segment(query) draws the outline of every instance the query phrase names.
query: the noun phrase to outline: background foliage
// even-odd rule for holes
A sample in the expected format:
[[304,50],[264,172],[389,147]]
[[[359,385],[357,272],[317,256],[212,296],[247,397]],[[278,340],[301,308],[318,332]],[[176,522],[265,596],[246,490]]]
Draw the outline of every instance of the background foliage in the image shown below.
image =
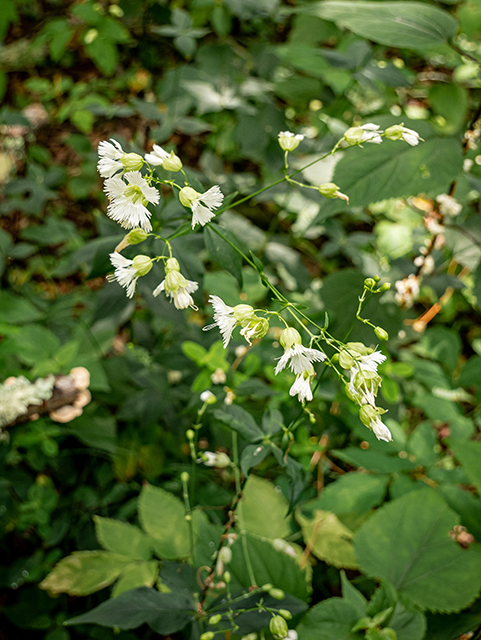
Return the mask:
[[[68,2],[49,0],[3,0],[0,16],[0,180],[4,189],[0,202],[0,379],[24,374],[31,379],[85,365],[90,371],[93,401],[79,418],[63,426],[45,418],[7,430],[0,448],[1,605],[5,620],[0,637],[134,639],[131,621],[118,617],[127,605],[149,613],[136,619],[145,637],[181,630],[175,610],[194,610],[190,567],[173,564],[189,555],[180,473],[191,468],[186,432],[196,420],[200,392],[210,387],[219,400],[203,416],[200,447],[231,452],[231,428],[239,432],[244,485],[243,516],[257,581],[283,589],[301,640],[364,637],[367,627],[352,628],[392,607],[388,623],[400,640],[451,640],[479,626],[481,512],[480,439],[481,330],[478,322],[481,291],[479,196],[481,189],[481,154],[463,135],[480,117],[481,4],[478,0],[435,2],[281,2],[277,0]],[[109,254],[124,236],[105,215],[106,202],[96,170],[98,141],[114,137],[132,152],[148,152],[153,142],[177,149],[194,184],[219,184],[223,192],[245,195],[280,176],[283,159],[276,134],[287,128],[306,135],[298,155],[299,167],[332,147],[348,126],[367,121],[386,127],[399,121],[419,132],[426,142],[416,147],[390,142],[349,150],[338,160],[320,162],[303,175],[315,185],[332,179],[350,198],[350,204],[280,186],[222,215],[218,223],[239,246],[261,258],[268,277],[319,324],[328,310],[331,332],[342,339],[352,324],[364,278],[377,274],[390,283],[420,271],[412,262],[433,238],[424,221],[435,196],[453,189],[464,210],[444,227],[444,244],[433,249],[434,271],[423,277],[421,291],[412,309],[399,308],[393,290],[370,302],[365,314],[389,332],[381,392],[394,442],[381,443],[364,427],[337,381],[324,378],[306,415],[287,393],[294,378],[273,376],[272,363],[281,353],[274,332],[242,357],[223,349],[218,334],[201,332],[209,313],[203,305],[208,294],[218,294],[229,304],[271,305],[258,276],[209,231],[178,237],[172,246],[186,276],[202,284],[195,298],[200,311],[184,313],[150,292],[163,277],[157,267],[138,283],[142,295],[130,301],[116,284],[105,285]],[[198,467],[195,528],[200,541],[195,566],[211,564],[235,487],[232,472]],[[166,235],[188,216],[168,189],[154,212]],[[250,587],[239,540],[234,543],[230,569],[235,590]],[[63,621],[91,610],[103,601],[103,608],[86,615],[122,631],[95,625],[63,626]],[[282,425],[297,424],[287,463],[280,452]],[[350,338],[374,346],[377,341],[370,328],[357,323]],[[224,384],[236,395],[234,405],[226,405]],[[438,303],[437,313],[426,322],[418,319]],[[223,371],[226,383],[213,384],[211,375]]]

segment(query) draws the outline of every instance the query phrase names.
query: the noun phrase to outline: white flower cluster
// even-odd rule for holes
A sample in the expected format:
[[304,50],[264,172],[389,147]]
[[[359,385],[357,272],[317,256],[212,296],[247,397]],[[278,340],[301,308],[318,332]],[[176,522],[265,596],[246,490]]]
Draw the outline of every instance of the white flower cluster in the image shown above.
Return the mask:
[[386,357],[379,351],[367,347],[361,343],[350,342],[341,351],[339,359],[341,367],[349,371],[350,377],[350,382],[346,389],[347,395],[360,406],[360,418],[364,425],[372,430],[379,440],[392,441],[391,433],[388,428],[379,418],[386,411],[376,406],[375,401],[377,393],[383,381],[377,371],[379,365],[385,361]]
[[367,142],[377,144],[382,143],[382,135],[390,140],[402,140],[406,142],[411,146],[416,146],[422,139],[417,132],[411,129],[404,127],[403,124],[391,126],[384,131],[380,129],[379,125],[368,123],[363,125],[352,127],[347,130],[344,135],[344,139],[350,146],[357,145]]

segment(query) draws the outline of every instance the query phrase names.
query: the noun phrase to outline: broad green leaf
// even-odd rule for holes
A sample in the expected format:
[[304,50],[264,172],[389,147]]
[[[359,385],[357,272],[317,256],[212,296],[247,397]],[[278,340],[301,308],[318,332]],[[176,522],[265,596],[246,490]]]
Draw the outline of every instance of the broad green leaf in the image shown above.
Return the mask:
[[468,491],[452,484],[445,483],[440,485],[437,490],[446,501],[453,511],[459,514],[461,518],[461,524],[467,528],[468,532],[475,536],[476,541],[481,541],[481,499]]
[[71,595],[89,595],[113,583],[127,566],[132,563],[132,558],[106,551],[77,551],[60,561],[49,574],[40,584],[41,588],[56,594],[65,592]]
[[[204,228],[204,235],[205,245],[208,252],[213,261],[217,263],[218,265],[232,274],[238,282],[240,287],[242,287],[242,259],[239,253],[227,242],[214,231],[218,226],[211,223]],[[218,229],[231,243],[237,246],[236,238],[229,232],[224,229]]]
[[459,460],[470,480],[476,487],[479,493],[481,493],[481,442],[456,440],[452,438],[448,440],[450,448],[453,450],[455,457]]
[[[294,549],[286,543],[284,548],[272,541],[262,539],[246,534],[246,545],[254,575],[255,581],[258,586],[268,583],[293,595],[302,600],[307,601],[311,590],[309,572],[305,569],[300,568]],[[246,588],[250,587],[251,583],[246,563],[244,546],[240,536],[232,546],[232,559],[228,569],[241,585]]]
[[146,622],[157,633],[165,635],[173,633],[182,629],[195,617],[195,605],[190,595],[183,592],[171,593],[160,593],[154,589],[141,587],[126,592],[113,599],[107,601],[87,613],[73,618],[65,622],[66,625],[93,623],[103,626],[117,628],[123,630],[135,628]]
[[352,628],[358,620],[359,616],[354,606],[346,600],[339,598],[330,598],[313,606],[302,619],[300,624],[297,628],[299,640],[359,640],[360,634],[350,632]]
[[251,475],[244,486],[241,505],[244,525],[248,532],[270,539],[288,537],[292,532],[290,524],[292,518],[288,514],[288,503],[279,487],[264,479]]
[[265,435],[256,423],[252,415],[237,405],[232,405],[230,406],[225,406],[221,409],[215,410],[214,415],[216,419],[224,423],[236,431],[249,442],[257,442],[263,439]]
[[366,616],[367,607],[367,603],[366,599],[363,594],[350,583],[346,576],[345,572],[341,570],[341,576],[342,594],[343,598],[351,604],[355,608],[357,612],[359,617]]
[[203,361],[208,351],[201,345],[195,342],[191,341],[184,341],[181,346],[183,352],[189,359],[193,361],[199,366],[203,366]]
[[313,13],[323,19],[334,21],[338,26],[346,28],[365,38],[388,46],[412,49],[422,49],[444,43],[456,33],[457,27],[456,21],[447,13],[436,7],[421,2],[353,2],[344,0],[320,2],[308,6],[308,12]]
[[347,568],[356,569],[358,566],[355,556],[352,541],[354,533],[339,520],[334,513],[320,510],[315,511],[312,518],[306,518],[299,509],[296,513],[296,518],[301,527],[305,544],[308,545],[314,555],[328,563],[340,568]]
[[185,512],[184,507],[180,500],[166,490],[146,484],[143,488],[139,498],[139,519],[143,528],[154,540],[154,549],[159,556],[168,559],[186,558],[189,554],[189,535],[188,526],[185,520]]
[[264,460],[271,450],[271,447],[261,444],[249,444],[244,449],[241,456],[241,467],[242,473],[246,476],[249,474],[249,470]]
[[460,375],[459,382],[460,385],[470,387],[474,385],[481,385],[481,356],[472,356],[466,363],[463,368]]
[[[409,196],[427,192],[433,195],[447,191],[451,182],[462,170],[462,147],[458,138],[438,138],[428,124],[418,121],[405,121],[404,124],[417,131],[425,141],[414,147],[404,142],[384,140],[381,145],[367,144],[360,148],[350,149],[336,165],[333,179],[340,187],[341,191],[349,196],[351,206],[366,206],[372,203],[399,196]],[[394,123],[392,119],[378,118],[375,122],[385,128]]]
[[355,447],[349,447],[342,450],[333,450],[332,452],[336,457],[357,467],[362,467],[370,471],[378,473],[394,473],[405,470],[410,470],[415,469],[416,465],[408,459],[382,453],[378,451],[370,450],[365,450]]
[[[471,606],[467,611],[456,614],[447,615],[445,614],[427,614],[428,629],[424,640],[460,640],[460,638],[469,638],[468,633],[477,630],[481,624],[481,604],[478,599],[478,602]],[[466,633],[466,636],[461,635]]]
[[411,492],[379,509],[355,534],[355,551],[361,570],[368,575],[388,579],[401,595],[406,596],[423,609],[446,612],[459,610],[469,605],[478,594],[481,584],[481,555],[473,549],[461,549],[449,536],[449,531],[459,522],[459,518],[433,490],[427,489]]
[[426,629],[426,619],[423,613],[416,609],[412,608],[406,608],[401,602],[397,602],[393,615],[388,625],[391,628],[396,632],[397,640],[423,640]]
[[17,296],[7,291],[0,291],[0,322],[15,324],[22,324],[38,320],[43,314],[28,300],[24,297]]
[[131,524],[108,518],[104,518],[99,516],[94,516],[95,530],[98,541],[106,550],[135,559],[144,560],[150,560],[152,553],[152,541],[137,527]]
[[319,497],[303,505],[303,511],[312,511],[316,509],[333,512],[337,515],[353,512],[362,513],[371,509],[381,503],[385,494],[389,476],[377,476],[356,472],[352,472],[341,476],[333,482],[327,485]]
[[113,587],[111,597],[116,598],[122,593],[142,586],[147,587],[153,587],[159,572],[159,563],[156,561],[149,561],[147,562],[137,562],[130,565],[123,571],[120,578]]

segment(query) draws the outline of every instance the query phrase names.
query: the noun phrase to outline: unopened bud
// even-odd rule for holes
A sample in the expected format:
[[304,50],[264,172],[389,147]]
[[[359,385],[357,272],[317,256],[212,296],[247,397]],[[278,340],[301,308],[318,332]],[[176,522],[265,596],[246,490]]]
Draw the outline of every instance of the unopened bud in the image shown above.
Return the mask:
[[269,591],[274,586],[270,583],[265,583],[267,584],[262,585],[261,589],[267,591]]
[[372,289],[375,285],[376,284],[374,279],[369,277],[364,280],[364,287],[370,289]]
[[173,151],[169,154],[171,155],[165,159],[162,166],[165,169],[172,172],[178,172],[182,167],[182,163],[179,157],[175,155]]
[[186,436],[188,440],[193,440],[195,437],[195,433],[192,429],[188,429],[186,432]]
[[185,187],[180,190],[179,195],[179,199],[182,205],[186,207],[191,207],[192,203],[201,195],[191,187]]
[[278,612],[283,618],[287,620],[292,619],[292,615],[291,612],[285,609],[280,609]]
[[336,198],[339,191],[339,187],[336,184],[332,183],[326,183],[324,184],[323,184],[318,187],[319,193],[323,196],[327,198]]
[[84,37],[84,40],[85,44],[90,44],[98,37],[99,33],[97,29],[93,28],[88,30]]
[[278,600],[281,600],[285,598],[285,594],[283,590],[276,588],[271,588],[268,592],[270,596]]
[[273,636],[278,640],[282,640],[287,637],[288,633],[288,627],[286,622],[284,618],[278,615],[276,615],[271,618],[269,625],[269,629]]
[[374,331],[376,336],[381,340],[387,341],[389,339],[389,335],[387,331],[382,328],[378,326],[374,328]]
[[184,483],[188,483],[190,477],[188,472],[182,472],[180,477],[183,484]]
[[134,245],[143,242],[150,235],[142,229],[138,228],[137,229],[133,229],[126,235],[125,239],[129,245]]
[[229,547],[225,546],[224,546],[220,549],[219,553],[218,560],[224,564],[229,564],[232,559],[232,551]]
[[137,171],[141,169],[144,163],[143,158],[139,154],[133,153],[124,154],[121,156],[120,161],[127,171]]
[[288,327],[282,331],[279,342],[284,349],[287,349],[297,344],[298,345],[302,344],[302,339],[300,334],[294,327]]
[[225,573],[224,571],[223,578],[225,583],[228,584],[231,582],[231,573],[227,571]]
[[379,275],[376,275],[375,274],[374,279],[377,284],[380,280],[381,279]]
[[389,290],[391,287],[391,283],[387,283],[389,282],[382,284],[378,291],[380,292],[384,292]]
[[149,273],[152,267],[152,260],[149,256],[143,255],[138,255],[134,257],[132,265],[135,268],[137,276],[143,276]]
[[213,639],[215,635],[214,632],[205,632],[200,636],[200,640],[211,640]]
[[170,271],[180,271],[180,267],[179,263],[177,259],[173,257],[171,257],[166,261],[165,268],[166,273]]
[[200,400],[205,403],[210,405],[216,403],[217,399],[215,395],[211,392],[211,391],[207,390],[203,392],[202,392],[200,396]]
[[214,626],[218,624],[222,618],[222,615],[220,614],[216,614],[212,616],[211,616],[208,621],[210,625]]
[[339,354],[339,362],[342,368],[347,370],[351,369],[354,363],[353,359],[346,350],[342,350]]

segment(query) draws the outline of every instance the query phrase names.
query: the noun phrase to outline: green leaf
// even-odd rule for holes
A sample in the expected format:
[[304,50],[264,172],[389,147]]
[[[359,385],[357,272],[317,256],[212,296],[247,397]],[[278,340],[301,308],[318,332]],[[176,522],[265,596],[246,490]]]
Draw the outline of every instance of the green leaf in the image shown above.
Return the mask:
[[346,576],[344,571],[341,571],[341,576],[342,594],[343,598],[351,604],[355,608],[360,618],[366,616],[367,608],[367,603],[366,599],[363,594],[354,587],[349,581]]
[[60,561],[45,579],[40,583],[40,587],[55,594],[66,592],[72,595],[89,595],[113,583],[127,566],[132,563],[132,559],[124,556],[106,551],[77,551]]
[[269,446],[254,444],[249,444],[243,449],[241,457],[241,468],[242,472],[246,477],[249,473],[249,470],[264,460],[271,450]]
[[339,568],[347,568],[356,569],[358,566],[355,556],[352,541],[354,533],[339,520],[334,513],[320,510],[316,510],[312,518],[306,518],[299,509],[296,513],[296,518],[301,527],[305,544],[309,546],[315,556]]
[[190,595],[183,592],[161,593],[155,590],[143,587],[125,592],[114,599],[109,600],[87,613],[73,618],[65,622],[66,625],[93,623],[108,627],[118,628],[122,630],[133,629],[146,622],[157,633],[165,635],[173,633],[182,629],[195,617],[195,605]]
[[134,563],[130,565],[123,571],[121,576],[113,588],[111,597],[113,598],[117,597],[122,593],[142,586],[147,587],[153,587],[159,572],[159,563],[156,561],[144,562]]
[[288,503],[279,487],[275,487],[271,482],[256,476],[250,476],[243,489],[242,510],[245,529],[249,532],[269,539],[282,538],[288,537],[292,532],[290,524],[292,518],[288,515]]
[[321,2],[309,6],[308,11],[324,19],[334,21],[338,26],[346,28],[365,38],[388,46],[412,49],[422,49],[444,43],[457,32],[457,23],[449,14],[436,7],[420,2],[353,2],[345,0]]
[[421,612],[413,608],[406,608],[400,601],[396,605],[392,618],[389,622],[388,626],[396,631],[397,640],[423,640],[426,629],[426,618]]
[[372,450],[365,450],[355,447],[349,447],[342,450],[333,450],[332,452],[336,457],[357,467],[362,467],[370,471],[378,473],[394,473],[405,470],[410,470],[415,469],[416,464],[407,459],[400,458],[396,456],[385,454]]
[[[418,121],[409,122],[405,120],[405,125],[419,132],[425,141],[414,147],[400,141],[383,140],[381,145],[367,144],[362,148],[352,148],[336,165],[333,179],[340,187],[341,191],[349,196],[351,206],[365,206],[392,197],[416,195],[421,192],[434,194],[447,191],[451,182],[462,170],[462,146],[457,138],[437,138],[433,130],[428,124]],[[375,122],[383,126],[390,126],[394,120],[378,118]]]
[[[246,534],[246,544],[254,575],[255,581],[258,586],[268,583],[289,593],[304,601],[308,600],[310,592],[309,572],[305,569],[301,569],[297,558],[293,556],[294,548],[286,544],[284,550],[278,545],[269,540],[265,540]],[[246,588],[251,586],[249,574],[247,569],[242,540],[240,536],[232,546],[232,559],[228,569],[241,585]]]
[[265,435],[258,426],[251,414],[246,411],[239,406],[235,405],[231,405],[214,411],[214,415],[216,419],[224,423],[236,431],[249,442],[257,442],[264,439]]
[[43,314],[30,302],[24,297],[17,296],[7,291],[0,292],[0,322],[11,324],[22,324],[38,320]]
[[105,75],[109,76],[113,74],[118,63],[118,54],[117,47],[109,40],[100,34],[94,41],[84,46],[87,53],[92,59],[96,65]]
[[204,239],[206,248],[212,260],[235,277],[241,288],[242,286],[242,259],[240,255],[232,246],[216,233],[213,229],[217,229],[236,246],[236,238],[231,233],[224,229],[220,230],[218,226],[211,223],[204,228]]
[[401,595],[405,595],[423,609],[446,612],[459,610],[469,605],[477,597],[481,584],[481,556],[473,549],[463,550],[447,534],[459,522],[459,518],[433,490],[427,489],[411,492],[379,509],[355,534],[355,551],[361,570],[368,575],[388,579]]
[[102,547],[109,551],[139,560],[150,560],[152,556],[152,541],[137,527],[131,524],[108,518],[98,516],[94,516],[95,530],[97,538]]
[[192,341],[184,341],[181,346],[183,352],[189,359],[193,361],[199,366],[203,366],[204,360],[207,353],[207,350],[201,345]]
[[351,632],[352,628],[358,620],[359,616],[354,606],[346,600],[339,598],[329,598],[311,608],[302,619],[300,624],[297,628],[299,640],[359,640],[360,636],[356,633]]
[[139,519],[143,528],[154,540],[154,549],[159,556],[168,559],[186,558],[189,554],[189,535],[188,526],[185,520],[185,512],[184,507],[180,500],[164,489],[145,484],[139,498]]
[[284,425],[284,421],[281,412],[276,409],[272,409],[266,412],[265,412],[262,418],[262,428],[265,433],[269,436],[273,435],[277,433],[282,429]]
[[479,493],[481,494],[481,442],[456,440],[452,438],[448,440],[450,448],[453,450],[455,457],[459,460],[470,480],[476,487]]

